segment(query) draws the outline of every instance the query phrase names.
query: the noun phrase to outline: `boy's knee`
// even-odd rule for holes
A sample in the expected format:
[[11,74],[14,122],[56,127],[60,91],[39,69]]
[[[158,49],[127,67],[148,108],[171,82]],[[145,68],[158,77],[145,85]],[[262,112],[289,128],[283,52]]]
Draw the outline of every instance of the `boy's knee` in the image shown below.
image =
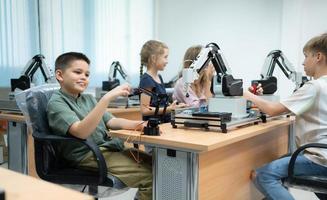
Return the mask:
[[259,180],[262,179],[262,173],[259,172],[261,171],[256,170],[252,170],[251,173],[251,179],[252,181],[257,183],[261,181]]
[[252,170],[251,173],[251,180],[256,183],[264,182],[267,178],[265,171],[263,169],[259,168],[260,169]]
[[252,181],[256,179],[257,174],[255,170],[252,170],[250,176],[250,178]]

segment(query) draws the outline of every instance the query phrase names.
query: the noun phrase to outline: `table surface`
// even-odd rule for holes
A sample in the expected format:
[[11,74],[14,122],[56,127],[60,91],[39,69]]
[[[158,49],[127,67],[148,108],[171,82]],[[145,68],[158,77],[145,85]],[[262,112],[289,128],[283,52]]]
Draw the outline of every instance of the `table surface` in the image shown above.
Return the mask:
[[262,134],[266,133],[276,128],[276,126],[282,127],[283,126],[287,126],[292,123],[293,119],[287,118],[276,119],[270,120],[266,123],[261,123],[254,125],[250,125],[243,127],[234,128],[233,130],[229,130],[226,134],[221,132],[217,130],[206,131],[202,129],[194,128],[172,128],[171,124],[168,123],[160,125],[161,135],[159,136],[153,136],[141,135],[142,133],[138,131],[124,130],[111,130],[112,136],[122,138],[130,142],[153,144],[160,145],[168,147],[172,147],[185,149],[189,149],[194,151],[201,152],[210,151],[240,141]]
[[0,186],[5,192],[6,200],[36,200],[40,199],[55,200],[63,199],[78,200],[90,200],[94,197],[58,185],[51,183],[32,177],[28,176],[0,167]]

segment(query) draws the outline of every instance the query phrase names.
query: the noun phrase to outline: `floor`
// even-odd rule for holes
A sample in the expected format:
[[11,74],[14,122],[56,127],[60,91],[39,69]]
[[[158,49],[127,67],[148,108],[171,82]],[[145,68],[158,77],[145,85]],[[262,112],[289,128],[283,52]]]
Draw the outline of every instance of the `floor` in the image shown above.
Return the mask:
[[[134,200],[134,197],[138,189],[134,188],[127,188],[122,190],[108,189],[101,187],[103,188],[99,188],[100,198],[98,199],[105,200]],[[290,191],[293,195],[295,199],[296,200],[319,200],[314,194],[314,193],[296,189],[290,189]],[[71,186],[66,186],[76,190],[81,190],[82,186],[73,187]],[[8,168],[8,165],[6,161],[5,163],[1,164],[0,167]],[[110,197],[107,196],[111,195],[110,196]]]
[[[134,198],[137,192],[137,188],[127,188],[125,191],[124,189],[120,191],[110,189],[112,190],[109,193],[107,189],[104,193],[106,194],[110,193],[110,194],[109,198],[108,195],[104,195],[107,197],[101,197],[98,199],[103,200],[134,200]],[[101,192],[101,189],[98,190]]]
[[305,191],[304,190],[292,189],[291,187],[290,191],[293,196],[294,196],[295,200],[319,200],[315,195],[314,193]]
[[[102,187],[100,187],[99,190],[100,200],[134,200],[137,190],[136,188],[128,188],[120,190],[113,189],[109,189]],[[75,190],[81,191],[83,187],[84,186],[78,186],[64,185],[62,186],[68,187]],[[8,164],[9,163],[5,162],[1,164],[0,163],[0,167],[8,168]],[[108,197],[109,196],[111,197]]]

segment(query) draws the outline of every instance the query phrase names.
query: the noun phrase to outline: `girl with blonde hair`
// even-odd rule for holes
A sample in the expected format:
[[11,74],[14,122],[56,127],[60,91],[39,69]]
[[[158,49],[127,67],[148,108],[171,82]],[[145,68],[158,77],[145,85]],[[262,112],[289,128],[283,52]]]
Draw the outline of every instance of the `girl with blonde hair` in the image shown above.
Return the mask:
[[[166,91],[163,80],[161,76],[158,72],[163,71],[168,62],[168,56],[169,50],[167,45],[162,42],[155,40],[149,40],[142,47],[140,55],[141,59],[140,78],[140,82],[139,87],[153,92],[157,94],[166,94]],[[154,115],[155,107],[156,103],[156,99],[146,94],[142,93],[140,96],[140,106],[143,120],[147,120]],[[171,111],[178,107],[184,107],[186,104],[179,104],[178,106],[176,101],[175,101],[167,107],[165,115],[161,119],[161,123],[170,122],[171,117],[170,114]],[[163,108],[160,108],[158,115],[163,113]],[[147,72],[143,73],[143,68],[146,67],[146,71]],[[164,103],[160,103],[160,107],[164,106]]]
[[[194,107],[198,107],[203,104],[207,104],[207,99],[213,96],[210,90],[212,80],[214,73],[214,68],[211,61],[206,68],[200,72],[200,77],[196,80],[189,87],[189,94],[187,97],[184,93],[184,86],[183,82],[182,77],[177,81],[174,88],[173,99],[191,106]],[[195,45],[188,48],[184,55],[183,64],[183,68],[189,68],[192,63],[196,58],[204,46],[200,45]]]

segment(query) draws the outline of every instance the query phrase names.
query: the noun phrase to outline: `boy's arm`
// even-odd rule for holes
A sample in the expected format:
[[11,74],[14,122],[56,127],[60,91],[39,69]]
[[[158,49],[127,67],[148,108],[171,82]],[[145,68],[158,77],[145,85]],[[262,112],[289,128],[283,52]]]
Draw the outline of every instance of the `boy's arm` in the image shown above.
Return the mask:
[[96,128],[103,116],[110,101],[114,99],[119,96],[128,96],[130,93],[130,89],[129,85],[125,84],[117,87],[105,94],[100,100],[89,114],[85,116],[83,120],[73,123],[68,130],[70,134],[74,136],[82,139],[86,139]]
[[284,105],[278,102],[274,102],[268,101],[264,99],[259,96],[253,94],[248,91],[244,91],[243,93],[243,97],[248,100],[254,103],[260,110],[269,115],[272,116],[278,115],[289,111]]
[[106,125],[107,125],[107,127],[114,130],[121,129],[132,130],[136,130],[140,131],[143,130],[144,125],[146,124],[145,121],[139,121],[131,120],[120,118],[113,118],[109,120]]

